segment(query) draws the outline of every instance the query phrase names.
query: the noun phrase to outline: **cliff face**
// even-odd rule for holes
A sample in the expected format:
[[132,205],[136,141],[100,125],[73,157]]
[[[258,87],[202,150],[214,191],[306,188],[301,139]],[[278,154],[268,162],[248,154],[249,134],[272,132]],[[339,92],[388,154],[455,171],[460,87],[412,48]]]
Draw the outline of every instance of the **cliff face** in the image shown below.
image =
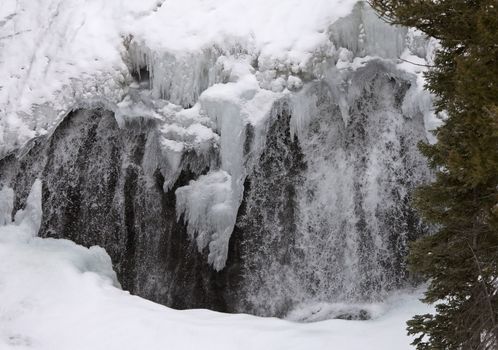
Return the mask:
[[11,187],[15,194],[13,213],[23,207],[34,179],[42,180],[43,217],[39,236],[65,238],[86,246],[99,245],[109,253],[123,289],[174,308],[202,308],[283,317],[298,306],[322,302],[359,302],[379,300],[409,283],[404,264],[408,241],[427,232],[409,203],[411,190],[431,176],[415,144],[426,141],[431,98],[421,90],[421,71],[412,71],[396,59],[403,54],[424,60],[429,54],[429,41],[404,28],[392,28],[381,22],[366,5],[357,5],[350,14],[328,26],[327,49],[318,50],[302,65],[267,60],[264,50],[256,53],[237,45],[229,49],[215,46],[184,57],[154,49],[139,37],[126,39],[129,84],[119,102],[110,102],[104,90],[94,90],[87,101],[82,93],[72,111],[55,120],[53,110],[44,108],[45,118],[59,124],[0,159],[0,187]]

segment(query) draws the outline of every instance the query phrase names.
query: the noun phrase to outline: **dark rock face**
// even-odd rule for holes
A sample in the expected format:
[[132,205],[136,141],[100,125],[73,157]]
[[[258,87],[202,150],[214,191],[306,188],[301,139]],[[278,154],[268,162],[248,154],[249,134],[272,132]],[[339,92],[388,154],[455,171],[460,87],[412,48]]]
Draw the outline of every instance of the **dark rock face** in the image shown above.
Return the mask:
[[[304,156],[301,151],[297,137],[291,137],[289,125],[291,115],[284,108],[282,113],[269,129],[265,149],[253,171],[245,184],[244,200],[240,208],[234,235],[241,241],[242,273],[241,292],[244,296],[238,302],[237,308],[243,310],[257,310],[257,314],[284,316],[293,304],[289,295],[275,293],[277,289],[268,290],[265,282],[286,278],[286,269],[291,269],[299,250],[296,246],[297,226],[298,216],[296,212],[298,189],[303,184],[303,171],[306,167]],[[272,264],[277,265],[280,271],[277,275],[272,268]],[[265,298],[264,309],[260,304]]]
[[[171,189],[163,191],[165,181],[157,161],[157,126],[150,120],[137,120],[119,128],[112,113],[104,110],[81,110],[70,113],[52,134],[35,139],[16,153],[0,159],[0,186],[13,187],[15,194],[14,212],[23,207],[35,177],[42,179],[43,215],[39,236],[67,238],[85,246],[100,245],[109,253],[123,288],[133,293],[174,308],[204,308],[232,312],[246,312],[270,316],[284,316],[299,303],[333,301],[352,302],[374,300],[383,296],[385,292],[403,286],[408,279],[404,264],[407,242],[426,231],[410,205],[410,190],[429,177],[424,161],[416,150],[416,143],[424,137],[423,115],[407,117],[401,107],[410,84],[402,77],[389,73],[389,67],[373,64],[354,73],[349,87],[343,87],[348,99],[347,119],[337,100],[337,92],[325,82],[317,82],[308,90],[315,114],[306,131],[297,136],[292,134],[290,108],[285,105],[269,124],[264,148],[245,180],[244,195],[230,243],[227,264],[221,272],[216,272],[207,264],[207,252],[199,252],[194,243],[189,240],[183,220],[177,220],[175,205],[175,190],[209,170],[207,164],[193,153],[184,154],[182,172]],[[247,127],[244,151],[250,154],[255,131]]]

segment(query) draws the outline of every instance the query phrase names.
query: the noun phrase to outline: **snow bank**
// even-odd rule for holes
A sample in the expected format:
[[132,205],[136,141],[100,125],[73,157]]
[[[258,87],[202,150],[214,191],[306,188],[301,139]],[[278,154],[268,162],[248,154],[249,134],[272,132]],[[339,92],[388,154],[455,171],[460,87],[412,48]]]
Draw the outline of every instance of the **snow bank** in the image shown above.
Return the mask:
[[[262,318],[246,315],[232,315],[203,310],[176,311],[129,294],[120,289],[109,257],[103,249],[98,247],[85,248],[63,239],[43,239],[33,236],[33,226],[21,224],[29,217],[36,220],[41,214],[39,191],[41,185],[38,180],[33,187],[23,221],[0,226],[0,334],[0,349],[71,350],[100,349],[104,350],[167,349],[286,349],[396,350],[409,349],[410,339],[405,336],[405,320],[415,313],[427,312],[426,308],[417,299],[421,294],[399,295],[383,305],[374,305],[369,307],[380,311],[373,315],[375,319],[364,321],[333,320],[304,324],[272,318]],[[296,310],[292,319],[316,321],[317,305]]]

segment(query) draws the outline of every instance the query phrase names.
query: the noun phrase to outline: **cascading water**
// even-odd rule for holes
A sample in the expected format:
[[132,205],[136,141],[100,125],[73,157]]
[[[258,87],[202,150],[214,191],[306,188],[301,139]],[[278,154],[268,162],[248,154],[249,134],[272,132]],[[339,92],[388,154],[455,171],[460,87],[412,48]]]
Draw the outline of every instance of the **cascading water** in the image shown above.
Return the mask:
[[408,242],[427,231],[410,205],[411,190],[431,177],[416,144],[426,140],[430,110],[430,96],[421,90],[420,71],[409,70],[396,58],[408,54],[423,60],[430,56],[430,42],[415,32],[386,25],[365,4],[357,4],[350,15],[337,20],[328,30],[330,42],[303,65],[273,61],[241,43],[228,48],[216,46],[188,55],[156,51],[139,38],[125,37],[130,83],[123,98],[115,103],[92,94],[91,101],[80,102],[50,131],[0,159],[0,193],[14,193],[14,212],[23,207],[34,179],[42,180],[43,214],[40,235],[46,237],[64,237],[85,245],[100,245],[108,251],[124,289],[175,308],[205,307],[225,311],[284,317],[292,310],[322,303],[361,303],[381,300],[391,291],[409,284],[404,261]]
[[373,62],[351,74],[349,88],[343,92],[348,100],[347,120],[339,107],[340,98],[326,82],[318,82],[304,90],[296,103],[310,103],[304,113],[309,113],[309,125],[295,139],[290,131],[288,114],[283,113],[270,129],[265,150],[249,179],[239,226],[243,233],[244,289],[247,297],[242,299],[261,314],[277,314],[300,303],[312,303],[332,300],[350,302],[379,300],[389,291],[403,286],[407,279],[404,260],[408,241],[423,233],[425,229],[410,205],[410,192],[417,185],[427,180],[430,175],[423,158],[418,152],[416,142],[426,137],[422,114],[410,116],[403,113],[402,104],[410,85],[403,74],[393,72],[387,64]]

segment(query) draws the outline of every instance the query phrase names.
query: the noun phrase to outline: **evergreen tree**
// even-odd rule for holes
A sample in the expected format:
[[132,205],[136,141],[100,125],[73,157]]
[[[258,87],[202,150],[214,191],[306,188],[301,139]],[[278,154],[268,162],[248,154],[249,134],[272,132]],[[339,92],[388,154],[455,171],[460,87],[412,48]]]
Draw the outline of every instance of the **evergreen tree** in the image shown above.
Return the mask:
[[446,115],[445,123],[436,132],[438,142],[434,145],[422,144],[420,148],[436,174],[435,182],[419,189],[415,195],[415,205],[426,220],[436,227],[436,233],[420,239],[412,244],[408,259],[411,271],[420,275],[430,282],[423,301],[436,304],[436,313],[416,316],[408,322],[408,333],[416,336],[414,343],[418,349],[498,349],[498,95],[498,0],[370,0],[371,5],[390,23],[414,27],[439,40],[441,47],[436,54],[435,63],[426,75],[428,88],[436,97],[435,110]]

